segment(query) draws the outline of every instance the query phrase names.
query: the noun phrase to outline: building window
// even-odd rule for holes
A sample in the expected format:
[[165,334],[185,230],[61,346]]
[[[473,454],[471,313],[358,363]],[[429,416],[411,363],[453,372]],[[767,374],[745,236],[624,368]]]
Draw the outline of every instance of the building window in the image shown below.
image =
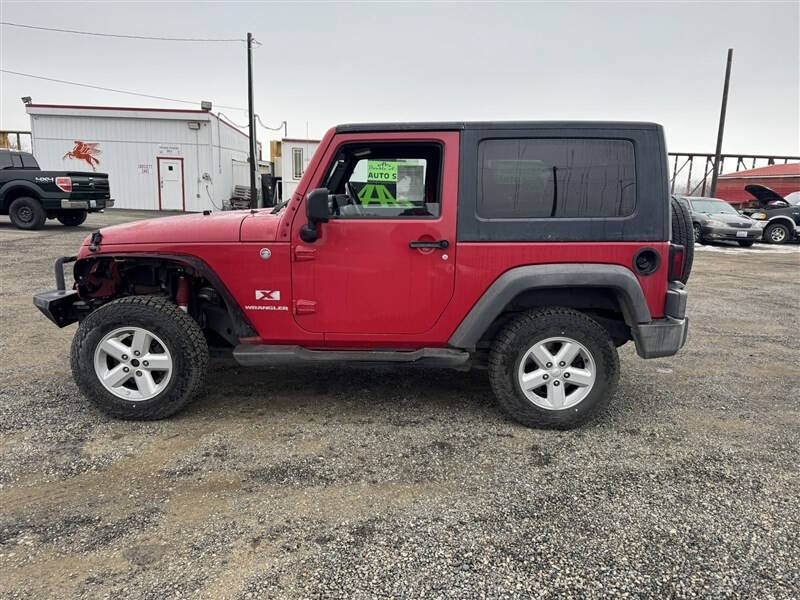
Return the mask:
[[304,171],[303,158],[303,148],[293,148],[292,152],[293,170],[293,178],[298,180],[301,179]]
[[636,197],[634,151],[631,141],[612,139],[495,139],[482,141],[479,146],[478,199],[477,211],[480,218],[488,219],[586,218],[599,217],[620,217],[632,214]]

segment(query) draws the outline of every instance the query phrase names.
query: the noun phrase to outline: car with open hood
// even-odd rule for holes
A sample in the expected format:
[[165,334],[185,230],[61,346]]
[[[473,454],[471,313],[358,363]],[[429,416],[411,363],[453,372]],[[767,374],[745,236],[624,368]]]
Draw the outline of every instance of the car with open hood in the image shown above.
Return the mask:
[[717,198],[683,196],[679,197],[687,204],[691,214],[695,243],[706,243],[716,241],[730,241],[735,242],[744,247],[749,247],[762,237],[762,227],[760,223],[747,216],[739,214],[728,202]]
[[784,197],[768,187],[758,184],[745,185],[745,190],[753,196],[755,207],[744,209],[744,213],[753,219],[763,223],[763,238],[767,243],[782,244],[799,238],[800,234],[800,192],[794,192]]

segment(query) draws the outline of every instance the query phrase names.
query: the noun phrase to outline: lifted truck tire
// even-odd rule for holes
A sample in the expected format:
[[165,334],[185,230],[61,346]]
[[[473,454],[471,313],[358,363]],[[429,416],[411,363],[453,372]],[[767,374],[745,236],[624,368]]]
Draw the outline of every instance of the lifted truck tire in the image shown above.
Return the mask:
[[59,212],[56,217],[59,222],[66,226],[73,227],[80,226],[87,219],[88,212],[84,210],[82,211],[67,211]]
[[27,230],[35,230],[39,229],[44,225],[47,216],[45,211],[37,199],[30,197],[19,197],[11,203],[8,214],[13,225],[20,229]]
[[[511,321],[497,336],[490,351],[489,362],[490,381],[499,405],[511,418],[528,427],[567,429],[579,426],[604,407],[616,390],[619,377],[619,358],[614,344],[606,329],[585,314],[566,308],[554,307],[529,311]],[[526,388],[541,383],[540,387],[530,387],[527,392],[523,390],[523,381]]]
[[[151,296],[133,296],[119,299],[102,306],[82,321],[72,342],[71,363],[73,376],[82,393],[99,408],[112,417],[133,420],[155,420],[169,417],[187,404],[202,389],[209,356],[208,348],[202,331],[196,322],[176,305],[162,298]],[[100,382],[103,375],[107,383]]]

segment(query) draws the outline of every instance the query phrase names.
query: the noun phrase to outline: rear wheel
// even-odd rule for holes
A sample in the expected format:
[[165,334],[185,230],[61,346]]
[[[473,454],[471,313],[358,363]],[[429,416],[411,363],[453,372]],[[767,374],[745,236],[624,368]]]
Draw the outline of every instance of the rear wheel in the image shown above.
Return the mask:
[[46,212],[37,199],[30,197],[20,197],[13,201],[9,208],[9,216],[12,223],[18,228],[26,230],[33,230],[40,229],[44,224],[46,220]]
[[496,338],[489,356],[489,374],[493,390],[499,404],[509,416],[526,426],[565,429],[581,425],[605,405],[616,389],[619,376],[619,360],[614,343],[605,328],[583,313],[564,308],[548,308],[528,312],[509,323]]
[[136,296],[119,299],[103,306],[83,320],[73,340],[71,358],[73,376],[82,393],[99,408],[113,417],[138,420],[153,420],[167,417],[178,411],[201,389],[208,360],[208,348],[201,329],[196,322],[173,303],[157,297]]
[[791,233],[788,227],[781,223],[773,223],[766,228],[764,234],[764,239],[768,242],[774,244],[783,244],[789,241]]
[[754,241],[746,240],[748,241],[743,240],[742,241],[738,241],[738,244],[742,247],[751,247],[753,246],[755,242]]
[[66,226],[75,227],[80,225],[86,220],[88,212],[84,210],[85,211],[65,211],[57,214],[57,220]]

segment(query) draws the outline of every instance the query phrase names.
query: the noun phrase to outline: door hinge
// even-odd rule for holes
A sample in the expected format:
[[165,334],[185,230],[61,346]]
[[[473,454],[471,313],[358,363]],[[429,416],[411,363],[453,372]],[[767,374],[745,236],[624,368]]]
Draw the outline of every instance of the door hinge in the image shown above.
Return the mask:
[[314,260],[316,257],[316,249],[307,247],[305,246],[299,245],[295,246],[294,253],[294,260],[297,262]]
[[294,313],[299,315],[302,314],[311,314],[316,312],[316,301],[299,299],[294,301]]

